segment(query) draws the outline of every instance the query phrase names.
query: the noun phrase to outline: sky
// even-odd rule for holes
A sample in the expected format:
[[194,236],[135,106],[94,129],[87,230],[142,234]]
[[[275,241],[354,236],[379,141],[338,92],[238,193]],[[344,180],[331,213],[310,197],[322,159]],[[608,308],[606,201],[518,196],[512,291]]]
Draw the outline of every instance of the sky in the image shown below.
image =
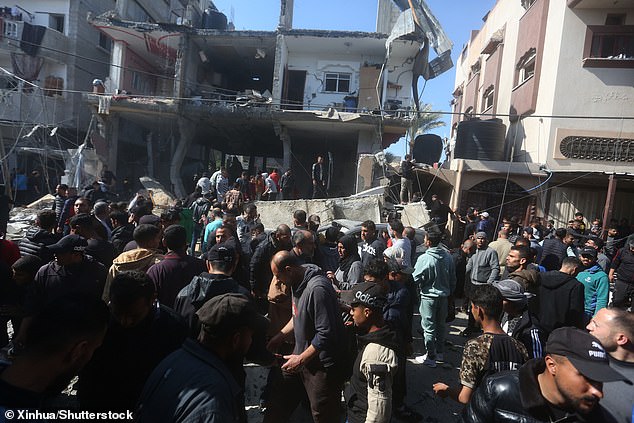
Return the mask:
[[[293,28],[310,29],[376,31],[377,0],[295,0],[293,24]],[[452,52],[453,63],[457,63],[457,58],[470,36],[472,30],[481,28],[483,24],[482,19],[493,6],[497,0],[425,0],[454,45]],[[213,0],[217,8],[233,20],[237,30],[275,30],[278,22],[280,0]],[[455,67],[427,83],[420,102],[432,104],[432,110],[450,111],[450,103],[455,77]],[[442,137],[449,136],[451,115],[444,115],[442,119],[446,122],[445,126],[432,131]],[[406,142],[402,139],[387,150],[396,155],[401,156],[405,154]],[[421,77],[419,90],[424,81]],[[430,58],[436,57],[432,51]]]

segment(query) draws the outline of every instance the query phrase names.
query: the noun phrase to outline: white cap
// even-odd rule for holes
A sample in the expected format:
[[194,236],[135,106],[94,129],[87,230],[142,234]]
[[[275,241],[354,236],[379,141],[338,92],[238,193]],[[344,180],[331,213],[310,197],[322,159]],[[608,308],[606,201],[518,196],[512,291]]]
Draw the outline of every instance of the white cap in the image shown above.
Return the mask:
[[489,213],[485,211],[486,212],[482,212],[481,215],[482,216],[486,218],[490,217],[489,216]]

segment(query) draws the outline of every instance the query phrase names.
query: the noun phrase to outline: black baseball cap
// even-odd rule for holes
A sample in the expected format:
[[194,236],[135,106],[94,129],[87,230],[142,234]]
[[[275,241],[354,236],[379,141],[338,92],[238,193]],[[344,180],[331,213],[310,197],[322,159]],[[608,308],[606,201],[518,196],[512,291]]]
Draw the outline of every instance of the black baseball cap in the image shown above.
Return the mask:
[[217,296],[208,300],[196,313],[197,316],[205,331],[213,335],[216,332],[225,333],[229,330],[246,326],[261,334],[265,333],[268,327],[269,321],[266,317],[258,313],[254,305],[245,295],[236,293],[229,293]]
[[595,259],[597,258],[597,252],[594,248],[590,247],[585,247],[579,252],[579,256],[590,256]]
[[362,283],[355,284],[351,290],[341,291],[340,298],[343,303],[350,306],[361,305],[374,309],[381,309],[387,304],[387,299],[383,289],[380,285],[372,282],[362,282]]
[[50,252],[55,253],[80,252],[84,252],[88,244],[86,239],[78,235],[74,234],[70,234],[60,239],[57,243],[50,245],[46,247]]
[[631,384],[628,379],[611,367],[610,368],[608,355],[601,344],[599,340],[587,332],[578,328],[568,327],[563,327],[554,330],[550,335],[547,342],[545,350],[546,354],[553,354],[565,356],[582,375],[591,380],[598,382],[624,381]]
[[236,256],[236,251],[233,245],[225,242],[224,243],[216,244],[211,248],[207,254],[207,260],[214,262],[225,262],[229,263],[235,260]]

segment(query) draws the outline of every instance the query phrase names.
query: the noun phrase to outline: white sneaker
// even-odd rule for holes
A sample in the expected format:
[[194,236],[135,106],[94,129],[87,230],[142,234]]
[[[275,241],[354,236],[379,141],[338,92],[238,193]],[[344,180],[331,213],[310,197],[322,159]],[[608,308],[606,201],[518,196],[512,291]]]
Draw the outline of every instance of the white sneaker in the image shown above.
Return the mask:
[[436,356],[436,361],[444,362],[444,354],[442,353],[437,353]]
[[424,355],[416,357],[415,356],[415,361],[418,363],[426,365],[426,366],[434,368],[438,366],[435,359],[431,359],[427,357],[428,355],[429,354],[424,354]]

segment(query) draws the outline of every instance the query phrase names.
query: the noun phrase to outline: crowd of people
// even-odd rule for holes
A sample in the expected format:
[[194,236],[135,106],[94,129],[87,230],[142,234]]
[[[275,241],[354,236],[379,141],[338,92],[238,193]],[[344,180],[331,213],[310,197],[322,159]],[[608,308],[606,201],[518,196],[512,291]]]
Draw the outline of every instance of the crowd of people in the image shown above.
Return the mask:
[[[244,361],[267,367],[268,376],[259,401],[265,423],[286,422],[302,403],[318,422],[389,422],[393,418],[417,422],[426,418],[406,404],[408,368],[416,363],[433,368],[445,361],[447,325],[461,308],[468,316],[458,386],[430,379],[434,394],[465,404],[461,418],[468,422],[518,421],[631,422],[634,403],[634,315],[629,311],[634,291],[634,238],[614,224],[603,234],[600,220],[587,225],[579,213],[567,228],[554,228],[535,219],[524,228],[514,219],[504,219],[498,228],[487,211],[468,210],[463,242],[453,247],[445,227],[453,212],[434,195],[429,205],[434,223],[425,229],[424,245],[417,245],[415,229],[392,217],[383,233],[371,219],[361,223],[360,240],[333,224],[321,229],[321,218],[296,209],[287,222],[267,231],[260,218],[247,172],[230,188],[224,168],[200,179],[192,194],[159,213],[149,197],[138,193],[130,203],[107,202],[93,191],[78,192],[62,185],[57,187],[53,209],[39,211],[34,225],[18,243],[2,239],[0,262],[0,409],[54,410],[55,399],[76,375],[76,409],[94,412],[132,412],[140,422],[173,421],[246,422]],[[413,335],[418,330],[423,336],[424,354],[414,354]]]

